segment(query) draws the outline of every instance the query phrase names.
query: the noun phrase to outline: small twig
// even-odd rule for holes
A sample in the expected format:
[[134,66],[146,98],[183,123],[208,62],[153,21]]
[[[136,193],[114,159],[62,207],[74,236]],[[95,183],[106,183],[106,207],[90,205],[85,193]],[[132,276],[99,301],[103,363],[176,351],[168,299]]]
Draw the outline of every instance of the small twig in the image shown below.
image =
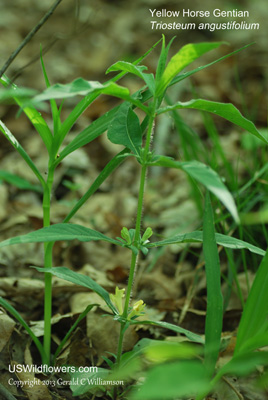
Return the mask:
[[37,32],[44,24],[53,13],[62,0],[57,0],[44,16],[38,23],[28,34],[18,47],[10,56],[0,71],[0,79],[2,76],[19,53],[32,38]]
[[234,392],[238,398],[238,399],[243,400],[244,400],[244,397],[235,387],[226,377],[222,377],[222,379]]

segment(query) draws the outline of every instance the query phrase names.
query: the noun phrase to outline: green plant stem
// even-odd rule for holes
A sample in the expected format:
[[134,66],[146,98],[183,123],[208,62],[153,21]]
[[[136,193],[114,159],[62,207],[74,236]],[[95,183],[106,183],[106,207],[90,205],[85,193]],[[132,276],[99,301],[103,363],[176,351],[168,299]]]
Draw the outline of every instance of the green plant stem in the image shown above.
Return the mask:
[[[147,159],[150,148],[150,143],[153,130],[154,121],[155,113],[153,112],[150,117],[148,125],[148,129],[146,139],[146,143],[144,148],[143,161],[141,173],[138,202],[137,211],[136,223],[135,230],[134,245],[138,246],[140,236],[142,215],[143,207],[143,201],[145,188],[147,169],[148,165],[147,164]],[[124,308],[123,317],[127,318],[130,299],[131,295],[132,287],[134,279],[138,255],[132,252],[132,256],[126,296],[125,304]]]
[[[148,165],[148,156],[150,149],[150,144],[153,131],[154,122],[155,116],[155,112],[156,102],[154,102],[153,107],[153,111],[149,117],[148,128],[146,137],[146,141],[143,154],[142,163],[140,183],[138,200],[137,211],[136,223],[135,230],[134,245],[138,248],[139,241],[141,228],[143,205],[144,193],[145,189],[147,169]],[[131,264],[130,269],[125,303],[124,307],[123,316],[126,322],[121,322],[121,326],[118,345],[117,358],[117,367],[121,366],[120,365],[121,357],[123,346],[123,342],[124,336],[127,326],[127,318],[131,295],[139,252],[137,253],[132,252]]]
[[[45,284],[44,307],[44,340],[43,344],[44,350],[44,355],[42,360],[43,364],[50,365],[50,359],[51,337],[51,327],[52,305],[52,275],[49,273],[45,273]],[[46,227],[50,226],[50,216],[51,194],[52,186],[53,184],[54,168],[49,167],[48,175],[43,197],[43,226]],[[52,268],[52,253],[54,242],[50,242],[48,243],[44,243],[44,268]]]
[[119,339],[118,346],[117,357],[116,361],[118,367],[120,364],[121,358],[123,346],[123,342],[124,334],[126,323],[121,323]]

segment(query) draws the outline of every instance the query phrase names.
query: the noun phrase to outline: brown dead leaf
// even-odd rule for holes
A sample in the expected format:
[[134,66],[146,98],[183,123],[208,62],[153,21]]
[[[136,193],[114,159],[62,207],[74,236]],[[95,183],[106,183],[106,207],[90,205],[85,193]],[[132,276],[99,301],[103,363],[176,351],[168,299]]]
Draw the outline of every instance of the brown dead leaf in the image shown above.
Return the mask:
[[3,313],[1,313],[0,316],[0,353],[9,340],[10,337],[13,331],[16,324],[9,316]]
[[[22,389],[23,391],[27,396],[29,400],[52,400],[52,398],[50,394],[47,386],[43,384],[41,380],[35,377],[36,376],[32,373],[23,371],[21,372],[16,372],[16,375],[21,382],[23,382]],[[14,362],[12,362],[12,366],[18,365],[18,363]]]
[[[93,304],[99,304],[100,308],[104,311],[108,312],[108,308],[105,302],[100,296],[93,292],[89,292],[85,293],[77,293],[70,297],[70,304],[71,312],[74,314],[79,314],[83,312],[88,305]],[[91,312],[96,310],[98,308],[94,308]]]
[[[100,361],[101,356],[107,356],[107,352],[116,353],[117,349],[120,328],[120,324],[112,319],[111,317],[104,316],[94,313],[88,313],[87,316],[87,335],[89,339],[92,343],[92,347],[96,350]],[[138,336],[135,331],[135,327],[131,325],[127,331],[126,330],[123,346],[125,352],[131,350],[138,340]]]
[[5,292],[5,296],[12,296],[25,295],[30,296],[43,294],[44,286],[44,282],[40,281],[42,280],[24,278],[8,277],[4,278],[0,278],[0,289],[4,294]]
[[[44,320],[39,320],[41,321],[32,321],[30,325],[31,325],[31,329],[37,337],[43,336],[44,334]],[[73,313],[66,313],[68,314],[60,315],[58,314],[52,317],[51,320],[51,325],[57,324],[59,322],[63,319],[73,317]]]

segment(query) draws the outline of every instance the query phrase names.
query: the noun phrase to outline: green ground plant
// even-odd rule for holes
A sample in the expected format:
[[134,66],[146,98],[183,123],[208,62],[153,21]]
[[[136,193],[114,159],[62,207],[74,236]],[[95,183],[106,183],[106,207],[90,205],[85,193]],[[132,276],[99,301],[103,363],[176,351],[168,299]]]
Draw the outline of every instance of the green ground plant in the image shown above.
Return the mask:
[[[26,322],[6,299],[0,298],[0,304],[24,326],[40,353],[44,365],[54,364],[59,353],[77,325],[96,304],[89,305],[69,331],[55,353],[51,354],[51,331],[52,275],[56,276],[94,291],[105,301],[109,311],[106,318],[112,318],[120,324],[117,353],[114,361],[106,360],[111,369],[99,368],[99,372],[91,377],[112,380],[118,378],[130,381],[135,377],[146,376],[145,382],[128,393],[115,390],[107,393],[114,398],[127,398],[145,400],[170,399],[193,394],[200,400],[208,394],[223,375],[231,373],[246,375],[258,364],[264,365],[268,364],[268,353],[254,351],[268,344],[267,333],[267,277],[268,257],[262,249],[247,242],[215,232],[213,211],[209,193],[217,197],[224,207],[225,217],[232,217],[236,227],[239,223],[239,217],[234,198],[217,173],[207,165],[195,160],[178,161],[161,154],[155,154],[152,147],[154,127],[158,114],[169,113],[175,115],[176,126],[180,127],[181,121],[176,115],[176,110],[192,109],[217,115],[240,127],[267,144],[266,138],[258,131],[253,123],[243,116],[233,105],[201,99],[172,103],[164,101],[168,88],[196,73],[236,53],[236,51],[210,63],[187,72],[181,72],[202,55],[219,47],[223,43],[201,43],[184,45],[168,62],[168,52],[173,41],[166,46],[164,37],[155,75],[147,72],[147,67],[139,64],[151,50],[134,63],[119,61],[112,65],[106,72],[120,71],[118,75],[103,84],[79,78],[68,84],[58,84],[51,86],[41,57],[42,66],[47,88],[44,92],[29,99],[28,94],[10,83],[6,76],[0,80],[8,89],[2,91],[4,97],[12,97],[23,110],[39,134],[48,152],[48,170],[46,179],[4,123],[0,120],[0,129],[7,139],[23,158],[38,179],[43,196],[43,228],[26,234],[8,239],[0,243],[0,247],[22,243],[44,242],[44,268],[36,268],[44,273],[45,287],[44,312],[44,342],[40,342]],[[150,320],[138,320],[147,308],[142,299],[135,303],[131,303],[132,288],[140,254],[147,255],[150,249],[180,243],[203,243],[207,289],[207,308],[205,338],[176,325]],[[150,227],[143,227],[143,208],[147,172],[150,167],[174,168],[184,171],[190,178],[204,186],[206,190],[203,229],[189,233],[175,235],[160,241],[152,241],[153,232]],[[140,179],[135,227],[122,228],[121,238],[111,238],[98,231],[69,222],[74,215],[118,166],[129,157],[134,157],[140,165]],[[76,150],[94,140],[107,130],[111,143],[125,146],[104,168],[85,194],[70,211],[62,223],[50,225],[51,197],[55,169],[63,159]],[[264,257],[249,295],[238,331],[236,348],[233,358],[222,369],[217,369],[216,364],[220,351],[224,345],[221,339],[224,308],[221,290],[221,273],[217,245],[232,249],[245,249]],[[128,248],[131,253],[131,262],[126,290],[117,288],[114,294],[110,294],[92,279],[67,268],[53,266],[53,246],[56,241],[77,239],[83,242],[104,241],[120,247]],[[180,343],[172,343],[143,339],[129,353],[123,353],[124,336],[129,327],[136,324],[155,325],[184,335],[189,341]],[[96,98],[103,94],[123,99],[123,103],[109,111],[86,128],[64,147],[64,139],[81,114]],[[115,83],[127,73],[137,76],[142,82],[140,90],[133,94],[126,88]],[[58,106],[56,99],[63,99],[82,95],[82,100],[77,104],[65,120],[61,120],[62,103]],[[38,111],[38,107],[49,99],[54,124],[52,132]],[[74,396],[79,396],[95,389],[93,385],[70,385]],[[141,123],[135,111],[136,107],[145,114]],[[70,378],[85,378],[77,370]],[[150,363],[150,368],[144,372],[143,359]],[[14,182],[8,174],[3,172],[1,178]],[[108,390],[104,385],[97,390]]]

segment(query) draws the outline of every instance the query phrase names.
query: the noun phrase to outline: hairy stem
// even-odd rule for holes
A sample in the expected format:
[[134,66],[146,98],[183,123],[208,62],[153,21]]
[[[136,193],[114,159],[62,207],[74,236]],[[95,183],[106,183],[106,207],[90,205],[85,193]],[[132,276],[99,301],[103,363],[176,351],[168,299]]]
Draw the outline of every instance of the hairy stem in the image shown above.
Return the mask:
[[[148,129],[146,137],[146,143],[144,148],[143,163],[141,171],[140,183],[138,201],[136,222],[134,244],[137,246],[139,242],[141,227],[142,218],[143,204],[144,195],[146,179],[147,169],[147,159],[150,148],[150,143],[153,130],[154,121],[155,117],[155,113],[153,112],[150,117],[148,125]],[[123,315],[126,319],[128,311],[131,295],[134,278],[135,274],[138,255],[133,252],[132,255],[128,284],[126,295],[126,298]]]
[[[143,203],[147,171],[148,161],[148,156],[150,149],[150,143],[153,131],[154,122],[155,116],[155,101],[153,107],[153,111],[149,118],[148,128],[146,137],[146,141],[143,154],[140,182],[139,193],[138,198],[137,213],[135,230],[134,245],[138,247],[140,236],[142,220]],[[137,254],[132,251],[132,255],[130,269],[128,283],[126,294],[126,298],[124,307],[123,316],[126,321],[128,314],[128,312],[131,296],[134,279],[139,252]],[[127,322],[122,322],[121,323],[121,327],[118,346],[117,357],[117,367],[121,366],[120,365],[121,358],[123,347],[124,334],[127,329]],[[114,394],[116,397],[116,390]]]

